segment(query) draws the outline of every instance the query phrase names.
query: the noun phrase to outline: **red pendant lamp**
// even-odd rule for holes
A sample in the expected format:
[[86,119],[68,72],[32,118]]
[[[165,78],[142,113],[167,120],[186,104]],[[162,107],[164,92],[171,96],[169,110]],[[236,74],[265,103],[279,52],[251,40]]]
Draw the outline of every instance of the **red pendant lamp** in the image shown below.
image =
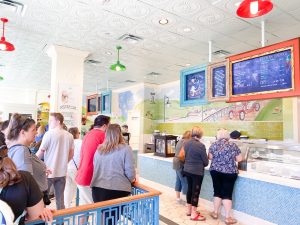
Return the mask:
[[261,16],[266,14],[270,12],[273,8],[273,3],[270,1],[272,0],[244,0],[239,6],[236,12],[239,17],[246,18],[253,18]]
[[8,19],[4,18],[1,18],[1,20],[3,24],[3,30],[1,39],[0,44],[0,50],[3,51],[14,51],[15,49],[14,45],[9,42],[8,43],[5,39],[4,33],[5,27],[5,23],[8,22]]

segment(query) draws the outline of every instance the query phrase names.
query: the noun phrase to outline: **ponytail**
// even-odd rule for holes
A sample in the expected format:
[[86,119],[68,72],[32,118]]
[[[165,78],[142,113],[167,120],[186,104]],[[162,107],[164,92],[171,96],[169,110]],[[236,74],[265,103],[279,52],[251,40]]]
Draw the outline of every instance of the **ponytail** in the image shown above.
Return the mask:
[[14,114],[13,114],[9,122],[9,124],[6,132],[6,136],[7,140],[17,140],[20,134],[21,130],[23,130],[28,131],[28,130],[35,122],[33,119],[27,118],[17,113],[16,113]]

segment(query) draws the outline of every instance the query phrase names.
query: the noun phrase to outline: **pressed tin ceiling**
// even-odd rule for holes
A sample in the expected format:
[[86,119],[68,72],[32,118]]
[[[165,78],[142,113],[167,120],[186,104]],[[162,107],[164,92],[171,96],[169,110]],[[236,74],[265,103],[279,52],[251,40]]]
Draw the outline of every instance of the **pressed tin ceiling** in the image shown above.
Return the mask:
[[[208,63],[208,41],[211,40],[213,44],[213,51],[224,50],[234,54],[254,49],[260,47],[260,23],[263,18],[266,22],[266,34],[267,44],[271,44],[300,36],[300,0],[273,0],[274,8],[270,13],[263,17],[252,19],[241,19],[236,16],[237,0],[62,0],[20,0],[19,2],[26,6],[23,16],[0,4],[0,16],[10,20],[6,25],[6,38],[15,45],[16,50],[12,52],[0,52],[0,72],[4,79],[0,83],[0,87],[12,87],[42,89],[50,89],[51,60],[44,51],[45,47],[53,44],[91,52],[91,54],[86,61],[84,73],[84,91],[96,91],[96,83],[99,89],[107,86],[107,79],[110,88],[114,89],[132,85],[129,81],[156,83],[162,84],[179,79],[179,71],[187,64],[196,65]],[[128,69],[123,72],[113,72],[108,68],[116,61],[116,53],[115,48],[118,44],[122,46],[121,61]],[[134,35],[143,39],[136,42],[117,40],[124,35]],[[160,19],[167,19],[168,23],[164,25],[159,24]],[[159,76],[147,75],[152,72],[159,73]],[[214,61],[221,60],[217,56],[213,56]],[[101,63],[92,63],[91,59]]]

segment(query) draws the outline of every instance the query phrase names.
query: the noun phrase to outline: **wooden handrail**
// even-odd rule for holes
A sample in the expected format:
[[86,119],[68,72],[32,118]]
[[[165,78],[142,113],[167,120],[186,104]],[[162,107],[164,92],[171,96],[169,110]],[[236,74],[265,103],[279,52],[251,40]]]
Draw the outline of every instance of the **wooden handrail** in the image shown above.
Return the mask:
[[[161,192],[151,188],[139,183],[135,182],[134,186],[143,190],[147,191],[146,193],[120,198],[96,203],[88,204],[80,206],[59,210],[54,211],[53,216],[54,217],[60,216],[77,213],[105,207],[118,204],[121,204],[125,202],[128,202],[150,197],[157,196],[161,194]],[[29,221],[27,222],[31,222],[33,221]]]

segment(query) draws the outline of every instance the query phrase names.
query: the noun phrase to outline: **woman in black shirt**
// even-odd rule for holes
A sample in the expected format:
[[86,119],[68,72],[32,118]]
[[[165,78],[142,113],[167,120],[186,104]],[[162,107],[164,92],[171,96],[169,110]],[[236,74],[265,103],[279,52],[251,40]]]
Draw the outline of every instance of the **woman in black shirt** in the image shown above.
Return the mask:
[[[4,158],[0,157],[0,188],[1,190],[0,199],[8,204],[11,208],[15,216],[15,220],[23,214],[24,210],[28,211],[27,212],[26,219],[31,220],[37,219],[40,217],[45,221],[52,220],[52,213],[50,209],[44,208],[44,202],[43,204],[42,194],[36,182],[30,173],[23,171],[17,171],[16,167],[11,159],[7,157]],[[22,216],[19,222],[19,225],[24,224],[25,216]]]

